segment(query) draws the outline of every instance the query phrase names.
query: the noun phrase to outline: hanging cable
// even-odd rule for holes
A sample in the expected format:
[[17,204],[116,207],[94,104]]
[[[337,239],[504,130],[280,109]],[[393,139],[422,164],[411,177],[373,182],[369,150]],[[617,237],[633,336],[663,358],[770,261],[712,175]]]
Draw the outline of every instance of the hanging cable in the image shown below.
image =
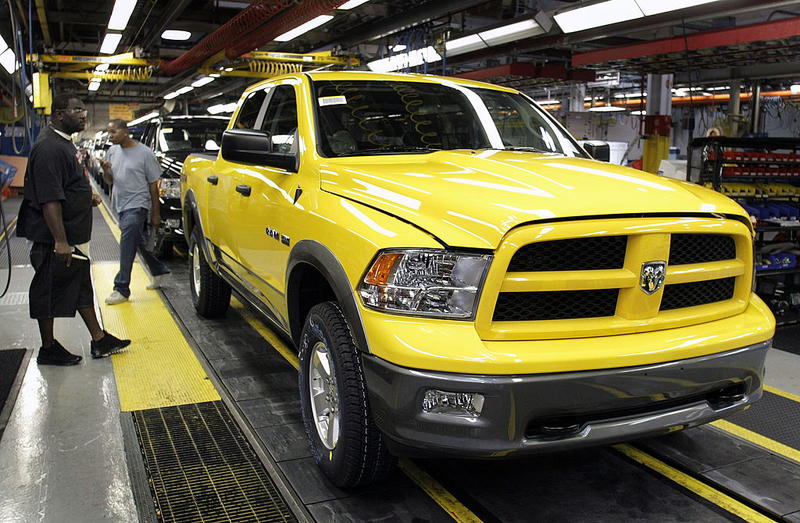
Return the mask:
[[14,119],[17,115],[16,92],[17,84],[14,80],[14,74],[19,73],[20,77],[20,82],[22,90],[20,96],[22,110],[23,132],[23,143],[21,148],[17,149],[16,132],[16,120],[12,121],[11,128],[11,136],[12,148],[15,154],[20,155],[26,150],[29,142],[32,142],[30,127],[30,117],[28,109],[26,90],[25,58],[22,34],[22,30],[9,1],[9,10],[12,28],[13,51],[15,61],[19,62],[20,66],[12,75],[12,107],[14,110]]
[[5,242],[5,247],[8,263],[8,272],[5,287],[0,295],[0,299],[5,296],[10,286],[12,267],[12,263],[10,245],[10,241],[11,231],[6,218],[2,203],[2,197],[0,197],[0,221],[2,221],[2,234],[0,234],[0,245]]

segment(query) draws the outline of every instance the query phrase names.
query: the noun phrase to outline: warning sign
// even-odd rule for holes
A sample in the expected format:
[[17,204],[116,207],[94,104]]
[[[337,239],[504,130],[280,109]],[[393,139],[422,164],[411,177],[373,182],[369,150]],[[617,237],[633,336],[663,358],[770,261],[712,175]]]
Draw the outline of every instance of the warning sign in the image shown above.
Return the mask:
[[126,104],[109,104],[109,120],[118,119],[122,119],[127,122],[133,120],[133,112],[130,107]]

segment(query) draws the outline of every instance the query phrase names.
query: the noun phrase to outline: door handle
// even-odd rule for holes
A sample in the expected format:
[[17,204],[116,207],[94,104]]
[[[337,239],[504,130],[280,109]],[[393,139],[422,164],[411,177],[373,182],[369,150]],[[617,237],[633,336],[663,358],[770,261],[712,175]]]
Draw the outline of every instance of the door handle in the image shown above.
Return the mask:
[[247,197],[249,197],[251,193],[251,187],[248,185],[237,185],[235,189],[236,191],[237,192]]
[[207,178],[207,182],[211,183],[211,184],[216,186],[218,183],[218,176],[208,176]]

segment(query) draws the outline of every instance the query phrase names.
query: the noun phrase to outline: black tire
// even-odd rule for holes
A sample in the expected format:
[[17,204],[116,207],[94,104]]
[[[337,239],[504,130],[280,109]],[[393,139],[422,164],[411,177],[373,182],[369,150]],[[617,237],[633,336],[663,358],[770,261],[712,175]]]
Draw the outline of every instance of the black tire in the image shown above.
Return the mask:
[[397,460],[388,452],[381,433],[372,418],[360,356],[355,346],[346,321],[339,307],[330,301],[313,306],[307,317],[301,335],[299,359],[299,384],[303,419],[314,459],[329,481],[338,487],[345,488],[368,484],[386,479],[394,470]]
[[189,254],[190,258],[190,285],[192,301],[197,312],[202,316],[210,318],[222,317],[226,312],[230,304],[231,292],[230,286],[214,273],[204,256],[199,232],[196,228],[192,233],[191,237]]

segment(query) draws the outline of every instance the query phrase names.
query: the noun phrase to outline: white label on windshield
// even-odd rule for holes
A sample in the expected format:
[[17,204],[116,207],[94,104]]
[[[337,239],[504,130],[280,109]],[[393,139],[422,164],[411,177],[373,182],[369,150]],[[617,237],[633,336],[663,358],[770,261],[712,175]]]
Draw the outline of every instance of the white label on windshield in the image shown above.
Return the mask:
[[346,105],[347,101],[345,96],[330,96],[326,97],[320,97],[318,100],[321,107],[332,105]]

